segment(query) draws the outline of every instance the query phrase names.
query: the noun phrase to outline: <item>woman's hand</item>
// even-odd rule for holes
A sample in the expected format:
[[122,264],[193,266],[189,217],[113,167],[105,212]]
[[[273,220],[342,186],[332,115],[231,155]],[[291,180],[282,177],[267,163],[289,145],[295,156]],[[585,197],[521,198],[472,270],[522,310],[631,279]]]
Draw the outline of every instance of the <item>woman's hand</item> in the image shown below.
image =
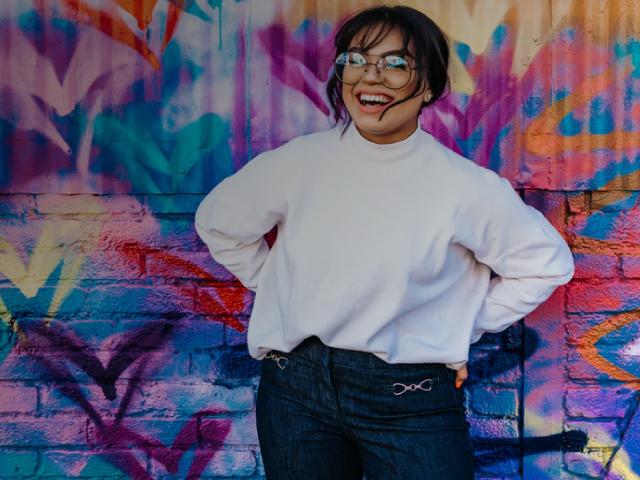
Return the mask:
[[457,369],[455,384],[456,388],[460,389],[462,385],[467,378],[468,377],[468,373],[466,363],[463,367],[458,370]]

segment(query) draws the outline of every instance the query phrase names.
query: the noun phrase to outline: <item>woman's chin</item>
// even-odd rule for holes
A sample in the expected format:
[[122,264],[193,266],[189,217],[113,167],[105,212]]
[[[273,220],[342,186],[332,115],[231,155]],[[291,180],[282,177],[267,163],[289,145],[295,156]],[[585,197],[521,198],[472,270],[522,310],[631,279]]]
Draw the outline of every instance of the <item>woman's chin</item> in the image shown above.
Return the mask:
[[380,122],[377,118],[375,119],[366,119],[362,120],[354,121],[355,125],[363,136],[369,135],[378,136],[390,136],[394,134],[397,130],[393,126],[387,125],[384,121]]

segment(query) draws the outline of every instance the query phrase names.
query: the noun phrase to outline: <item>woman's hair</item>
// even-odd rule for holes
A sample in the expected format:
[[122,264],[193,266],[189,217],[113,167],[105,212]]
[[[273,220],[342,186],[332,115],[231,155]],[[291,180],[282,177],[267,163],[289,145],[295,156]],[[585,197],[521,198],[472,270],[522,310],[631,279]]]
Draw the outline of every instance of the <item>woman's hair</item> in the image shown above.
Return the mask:
[[[407,6],[382,6],[363,10],[345,20],[339,28],[335,37],[335,59],[339,54],[348,50],[354,37],[361,34],[359,47],[364,51],[376,47],[391,30],[398,30],[403,37],[403,50],[409,52],[409,44],[413,46],[416,65],[422,68],[415,70],[418,76],[415,88],[410,95],[384,110],[380,118],[392,107],[424,93],[425,88],[431,89],[431,98],[421,106],[424,107],[430,105],[439,99],[450,85],[448,74],[449,48],[446,36],[432,20],[420,11]],[[334,70],[327,85],[327,95],[333,111],[336,124],[343,120],[346,124],[345,128],[352,122],[342,97],[342,85]]]

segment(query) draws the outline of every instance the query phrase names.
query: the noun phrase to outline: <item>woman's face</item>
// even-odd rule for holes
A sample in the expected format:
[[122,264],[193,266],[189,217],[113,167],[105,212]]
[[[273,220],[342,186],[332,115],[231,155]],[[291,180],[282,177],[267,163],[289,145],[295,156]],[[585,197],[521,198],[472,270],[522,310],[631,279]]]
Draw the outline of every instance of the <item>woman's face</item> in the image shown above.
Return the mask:
[[[392,143],[405,139],[414,132],[417,127],[419,112],[428,90],[419,91],[417,95],[392,108],[380,119],[381,113],[392,105],[409,96],[415,89],[418,75],[416,71],[412,70],[409,82],[401,88],[393,89],[383,85],[382,79],[374,65],[369,65],[360,81],[352,85],[343,83],[342,88],[343,101],[354,123],[363,137],[373,142],[381,144]],[[374,63],[381,57],[391,53],[397,55],[403,49],[403,40],[401,34],[396,30],[391,30],[376,46],[367,51],[360,51],[366,58],[369,63]],[[404,57],[411,67],[415,67],[416,63],[410,44],[409,51]],[[388,103],[375,103],[364,100],[361,95],[376,95],[378,99]],[[355,36],[350,45],[350,50],[355,49],[361,44],[361,34]]]

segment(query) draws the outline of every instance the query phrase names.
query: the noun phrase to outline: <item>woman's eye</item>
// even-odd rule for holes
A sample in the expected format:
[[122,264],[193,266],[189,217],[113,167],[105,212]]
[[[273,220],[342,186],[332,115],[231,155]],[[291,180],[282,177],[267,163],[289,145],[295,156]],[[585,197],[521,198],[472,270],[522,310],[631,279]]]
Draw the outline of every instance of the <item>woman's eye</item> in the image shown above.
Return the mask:
[[385,68],[392,69],[406,69],[409,67],[408,63],[404,58],[397,56],[387,56],[384,61],[385,63]]
[[338,65],[346,65],[350,63],[350,57],[348,53],[342,53],[336,58],[335,63]]
[[365,57],[359,53],[351,52],[349,55],[349,64],[356,66],[362,66],[367,64],[367,61]]

